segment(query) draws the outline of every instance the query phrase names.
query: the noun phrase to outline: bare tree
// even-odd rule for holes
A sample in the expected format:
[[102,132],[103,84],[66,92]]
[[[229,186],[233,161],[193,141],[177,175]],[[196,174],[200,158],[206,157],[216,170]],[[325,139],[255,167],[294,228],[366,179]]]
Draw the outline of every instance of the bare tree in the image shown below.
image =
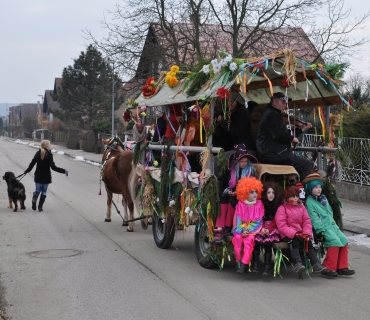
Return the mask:
[[[198,60],[213,58],[221,48],[237,57],[256,56],[272,52],[282,47],[288,47],[294,50],[298,56],[313,62],[320,60],[337,61],[352,55],[361,45],[368,41],[368,38],[354,39],[353,33],[362,27],[370,12],[364,13],[362,17],[349,21],[351,10],[344,10],[344,0],[182,0],[149,0],[144,3],[140,0],[123,0],[123,4],[116,6],[100,24],[109,31],[104,39],[96,39],[89,30],[85,30],[86,38],[93,41],[96,47],[115,60],[120,67],[123,75],[128,79],[134,77],[143,79],[149,76],[158,76],[160,70],[166,70],[172,62],[179,65],[196,64]],[[328,12],[318,20],[318,12]]]
[[346,93],[352,101],[352,107],[356,110],[364,108],[369,109],[370,103],[370,77],[368,76],[362,75],[358,73],[354,73],[349,76],[346,81],[345,89]]

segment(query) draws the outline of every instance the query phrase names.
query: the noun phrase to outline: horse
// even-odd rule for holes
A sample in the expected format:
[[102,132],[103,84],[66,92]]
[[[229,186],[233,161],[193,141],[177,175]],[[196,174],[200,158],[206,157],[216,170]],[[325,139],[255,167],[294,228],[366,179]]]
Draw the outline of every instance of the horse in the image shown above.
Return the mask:
[[125,224],[125,220],[128,220],[128,209],[130,213],[130,220],[134,219],[134,215],[138,216],[138,200],[135,200],[135,185],[137,184],[138,178],[136,174],[136,167],[132,164],[133,156],[133,151],[124,148],[123,144],[119,137],[116,136],[109,139],[102,139],[102,143],[106,146],[103,154],[102,161],[101,179],[103,180],[107,193],[107,209],[105,221],[110,223],[111,219],[111,207],[113,200],[113,193],[122,195],[122,200],[124,219],[123,225],[128,226],[127,231],[132,233],[134,230],[134,222],[132,221]]

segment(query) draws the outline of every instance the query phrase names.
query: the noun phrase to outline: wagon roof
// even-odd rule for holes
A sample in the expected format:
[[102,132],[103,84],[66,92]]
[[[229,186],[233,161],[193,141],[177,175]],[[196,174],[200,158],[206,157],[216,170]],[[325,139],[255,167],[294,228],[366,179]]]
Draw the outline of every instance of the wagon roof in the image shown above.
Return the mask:
[[[287,95],[291,98],[296,108],[313,107],[331,105],[339,105],[343,103],[348,104],[347,100],[343,95],[340,88],[343,82],[333,79],[329,74],[324,71],[322,66],[308,62],[291,55],[291,51],[287,49],[282,49],[272,54],[257,58],[251,58],[244,60],[244,64],[240,68],[240,75],[245,79],[243,72],[245,72],[247,81],[246,90],[246,101],[254,101],[263,106],[267,105],[273,92],[283,92],[287,91]],[[160,90],[154,95],[150,97],[144,97],[141,95],[135,100],[139,105],[154,106],[182,103],[208,97],[215,97],[218,89],[223,86],[222,76],[217,82],[200,90],[193,96],[189,96],[182,90],[183,82],[181,81],[173,88],[168,87],[165,83],[161,84]],[[287,75],[287,70],[284,65],[289,62],[295,68],[294,77],[297,86],[292,85],[288,88],[283,87],[282,81]],[[236,81],[236,76],[223,85],[229,89]],[[264,67],[259,69],[253,67],[264,62]]]

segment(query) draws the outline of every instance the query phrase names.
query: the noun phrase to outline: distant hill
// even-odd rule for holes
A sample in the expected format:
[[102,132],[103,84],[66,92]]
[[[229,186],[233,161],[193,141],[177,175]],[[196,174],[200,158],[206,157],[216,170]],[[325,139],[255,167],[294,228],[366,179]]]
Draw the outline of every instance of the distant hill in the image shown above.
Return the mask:
[[4,116],[9,114],[8,113],[6,109],[10,107],[19,105],[21,103],[13,103],[7,102],[9,103],[0,103],[0,116]]

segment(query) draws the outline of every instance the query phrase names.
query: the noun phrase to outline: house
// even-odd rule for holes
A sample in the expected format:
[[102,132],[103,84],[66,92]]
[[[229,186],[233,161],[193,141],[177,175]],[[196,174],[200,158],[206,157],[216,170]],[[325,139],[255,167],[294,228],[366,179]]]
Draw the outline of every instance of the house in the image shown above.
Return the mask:
[[[196,49],[192,40],[193,24],[180,23],[172,26],[170,33],[165,33],[158,23],[151,23],[149,27],[147,36],[139,62],[135,78],[138,79],[146,79],[150,77],[158,78],[162,70],[169,70],[171,65],[176,64],[194,66],[198,61],[198,52],[203,59],[212,59],[217,56],[220,50],[230,53],[233,53],[232,42],[231,27],[225,26],[225,31],[218,25],[205,24],[200,26],[199,45]],[[246,50],[240,56],[241,58],[254,57],[258,57],[275,52],[281,48],[288,48],[292,50],[297,57],[308,61],[312,61],[318,56],[318,52],[307,36],[302,28],[281,28],[273,32],[267,32],[263,35],[257,34],[254,38],[248,39],[251,28],[241,28],[239,31],[239,39],[246,39],[246,44],[250,43],[250,47],[246,45]],[[170,34],[176,38],[177,42],[171,42]]]

